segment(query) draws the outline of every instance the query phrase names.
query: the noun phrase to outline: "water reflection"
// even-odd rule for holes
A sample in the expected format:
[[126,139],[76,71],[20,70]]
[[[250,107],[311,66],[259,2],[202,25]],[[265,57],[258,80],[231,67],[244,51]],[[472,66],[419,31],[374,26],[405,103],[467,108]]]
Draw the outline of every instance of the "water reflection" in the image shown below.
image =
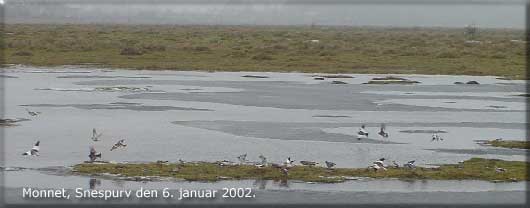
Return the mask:
[[285,188],[289,188],[289,184],[287,179],[285,178],[281,178],[283,179],[280,179],[279,187]]
[[126,181],[122,180],[112,180],[112,184],[113,184],[117,187],[123,188],[124,186],[124,182]]
[[95,189],[96,187],[101,185],[101,180],[94,178],[90,178],[89,181],[89,188],[91,189]]
[[254,187],[257,187],[262,190],[266,189],[266,186],[268,181],[266,180],[260,179],[258,179],[254,181],[253,184]]

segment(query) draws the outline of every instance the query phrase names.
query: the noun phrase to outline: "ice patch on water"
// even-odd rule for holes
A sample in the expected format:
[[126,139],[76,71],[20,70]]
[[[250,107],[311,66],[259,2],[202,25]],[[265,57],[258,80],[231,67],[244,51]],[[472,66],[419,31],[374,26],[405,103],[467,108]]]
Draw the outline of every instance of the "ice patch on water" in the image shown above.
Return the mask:
[[19,167],[0,167],[0,170],[5,171],[21,171],[26,169],[27,168]]
[[448,108],[455,109],[462,109],[485,110],[497,110],[504,111],[508,110],[525,111],[526,109],[526,104],[523,102],[513,102],[499,101],[485,100],[463,99],[452,100],[448,99],[391,99],[387,100],[381,101],[375,103],[382,104],[395,104],[408,105],[430,107]]
[[56,78],[63,78],[82,79],[109,79],[122,78],[131,79],[146,78],[150,78],[152,77],[144,76],[114,76],[92,75],[68,75],[64,76],[59,76]]
[[25,71],[25,73],[91,73],[91,71],[82,71],[60,70],[31,70],[29,71]]
[[447,131],[441,130],[435,130],[421,129],[418,129],[414,130],[402,130],[399,132],[406,133],[421,133],[426,134],[443,133],[447,133]]
[[[135,87],[115,86],[108,86],[110,87],[105,87],[85,88],[57,88],[53,87],[49,88],[35,88],[35,90],[42,90],[63,91],[70,91],[89,92],[93,92],[97,91],[98,92],[150,92],[151,90],[150,88],[146,87]],[[157,92],[162,92],[160,91],[154,91]]]
[[81,91],[90,92],[95,90],[95,88],[57,88],[51,87],[53,88],[35,88],[35,90],[43,90],[60,91]]
[[414,92],[414,91],[410,92],[400,91],[365,91],[359,93],[368,94],[388,95],[405,96],[444,96],[467,97],[487,97],[502,98],[511,97],[523,94],[525,92],[424,92],[418,91]]

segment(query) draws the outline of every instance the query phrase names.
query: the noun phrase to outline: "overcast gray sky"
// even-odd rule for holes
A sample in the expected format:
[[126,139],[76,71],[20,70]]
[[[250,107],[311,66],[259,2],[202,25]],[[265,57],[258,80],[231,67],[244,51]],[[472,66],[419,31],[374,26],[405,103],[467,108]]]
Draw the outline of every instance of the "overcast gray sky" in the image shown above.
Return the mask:
[[494,0],[427,0],[423,1],[405,0],[400,3],[389,4],[387,0],[356,0],[352,1],[340,0],[264,0],[260,1],[238,0],[205,0],[197,1],[181,0],[177,3],[168,3],[176,1],[161,0],[149,1],[134,0],[127,3],[117,0],[110,1],[92,0],[6,0],[6,22],[11,23],[117,23],[140,24],[187,24],[220,25],[311,25],[387,26],[408,27],[420,26],[453,27],[462,27],[468,24],[475,23],[481,27],[498,28],[525,28],[525,0],[506,0],[502,1]]

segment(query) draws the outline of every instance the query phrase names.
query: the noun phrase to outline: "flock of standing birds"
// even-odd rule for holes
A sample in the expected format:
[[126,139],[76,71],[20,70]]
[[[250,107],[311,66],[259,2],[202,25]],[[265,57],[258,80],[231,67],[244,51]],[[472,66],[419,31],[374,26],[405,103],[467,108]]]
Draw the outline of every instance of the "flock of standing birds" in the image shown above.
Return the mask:
[[[241,165],[242,164],[252,164],[258,167],[264,167],[268,165],[266,156],[260,155],[260,162],[250,162],[246,160],[247,154],[244,154],[237,157]],[[278,168],[284,175],[288,175],[289,168],[293,167],[295,161],[288,157],[283,164],[270,163],[271,167]],[[380,158],[371,165],[367,167],[376,171],[381,170],[387,170],[388,166],[384,164],[385,158]],[[39,156],[40,145],[40,141],[37,141],[29,151],[23,153],[24,156]],[[89,157],[91,163],[102,157],[101,152],[97,152],[94,146],[90,146]],[[362,125],[357,133],[357,139],[359,140],[368,138],[369,132],[365,129],[365,125]],[[110,151],[126,147],[125,139],[120,139],[111,147]],[[98,142],[102,136],[102,133],[98,133],[96,129],[93,127],[91,140],[94,142]],[[389,135],[386,131],[386,124],[381,124],[380,130],[377,134],[384,138],[388,138]],[[315,166],[319,164],[318,162],[310,161],[298,161],[305,166]],[[404,164],[403,167],[412,169],[415,168],[415,159]],[[29,115],[34,117],[39,115],[42,112],[30,111],[29,109],[25,109]],[[326,168],[331,169],[337,164],[330,161],[325,161]],[[435,133],[432,136],[432,141],[441,141],[444,139]],[[224,160],[217,163],[222,166],[231,164],[233,163],[229,161]],[[400,168],[399,164],[393,161],[391,167]]]
[[[32,148],[28,151],[23,153],[22,155],[27,156],[39,156],[40,145],[40,141],[37,141]],[[89,154],[88,156],[90,160],[90,162],[93,162],[97,160],[97,158],[101,158],[102,154],[97,152],[94,146],[90,146]],[[111,147],[110,151],[116,150],[116,149],[120,148],[124,148],[128,145],[125,144],[125,139],[120,139]],[[93,127],[91,140],[95,142],[100,141],[101,136],[102,138],[102,133],[98,133],[96,129],[94,128]],[[27,113],[31,116],[35,117],[41,114],[41,112],[34,111],[30,111],[30,110],[26,108]]]
[[[289,169],[294,166],[295,161],[288,157],[283,164],[274,163],[267,163],[266,157],[259,154],[260,162],[250,162],[246,160],[247,155],[246,153],[237,157],[240,164],[252,164],[258,167],[264,167],[270,164],[270,166],[274,168],[278,168],[284,175],[288,175]],[[388,166],[383,162],[387,159],[381,158],[375,162],[367,168],[377,171],[382,170],[386,171]],[[363,124],[357,133],[357,139],[359,140],[368,138],[369,132],[365,128]],[[389,136],[388,132],[386,132],[386,124],[381,124],[380,130],[377,134],[384,138],[388,138]],[[310,167],[318,165],[320,163],[313,161],[299,161],[300,164],[304,166],[310,166]],[[416,160],[412,160],[402,165],[405,168],[412,169],[416,168],[415,161]],[[336,163],[329,161],[323,161],[327,169],[333,169]],[[434,133],[432,136],[432,141],[442,141],[443,139],[438,134]],[[225,160],[223,161],[218,161],[218,164],[222,166],[227,165],[231,165],[232,162]],[[400,166],[396,161],[392,161],[392,165],[389,167],[395,168],[399,168]]]
[[[291,157],[288,157],[283,164],[273,163],[267,163],[267,159],[264,155],[259,155],[261,162],[250,162],[246,159],[247,155],[246,153],[237,157],[240,164],[252,164],[260,168],[269,165],[274,168],[276,168],[285,175],[288,175],[289,169],[295,166],[294,164],[295,160],[291,159]],[[367,168],[377,171],[380,170],[385,170],[386,172],[388,166],[384,165],[385,158],[381,158],[375,162]],[[320,163],[313,161],[298,161],[304,166],[308,166],[312,167],[317,165]],[[404,164],[403,167],[413,169],[416,167],[414,159]],[[330,170],[333,169],[336,163],[329,161],[325,161],[326,168]],[[232,165],[234,164],[229,161],[223,160],[225,161],[218,161],[219,166]],[[394,161],[391,162],[394,164],[390,167],[397,168],[401,167]]]

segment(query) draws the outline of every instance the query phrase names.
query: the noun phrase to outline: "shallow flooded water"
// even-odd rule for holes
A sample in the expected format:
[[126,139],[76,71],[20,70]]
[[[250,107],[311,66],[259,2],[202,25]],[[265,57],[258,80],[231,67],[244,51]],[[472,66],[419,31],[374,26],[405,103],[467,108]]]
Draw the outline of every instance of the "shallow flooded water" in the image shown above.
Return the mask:
[[[86,161],[90,145],[102,152],[104,160],[120,162],[168,160],[202,161],[235,160],[238,155],[248,153],[248,159],[257,161],[259,155],[264,155],[272,162],[283,162],[288,156],[296,160],[333,161],[340,167],[366,167],[381,157],[400,163],[415,160],[420,165],[454,163],[474,157],[497,158],[507,160],[526,160],[527,151],[496,148],[476,144],[475,140],[497,139],[524,140],[526,136],[526,97],[518,96],[525,93],[525,82],[495,79],[496,77],[406,75],[397,75],[421,83],[413,85],[377,85],[363,84],[375,77],[383,77],[387,75],[366,75],[352,74],[353,78],[315,80],[312,74],[292,73],[145,71],[125,70],[111,70],[87,67],[37,68],[22,66],[16,66],[6,69],[3,75],[5,95],[5,118],[27,118],[32,120],[20,122],[16,126],[4,127],[5,137],[4,144],[5,166],[27,168],[19,171],[4,171],[8,202],[27,203],[17,195],[21,187],[60,188],[88,187],[91,177],[65,175],[52,171],[42,171],[51,167],[65,167]],[[524,203],[525,183],[495,183],[479,181],[421,181],[377,180],[350,181],[338,184],[310,184],[293,181],[284,182],[264,181],[228,181],[209,183],[168,181],[143,183],[99,179],[101,188],[112,189],[147,187],[193,187],[218,189],[226,186],[255,188],[259,193],[255,201],[263,203],[308,203],[310,199],[319,203],[449,203],[443,199],[454,198],[454,203],[487,202]],[[37,139],[41,141],[41,155],[37,157],[24,157],[20,154],[27,151]],[[364,123],[370,133],[369,139],[357,140],[355,136],[357,130]],[[111,146],[120,139],[125,139],[127,148],[109,152]],[[384,139],[377,134],[382,123],[386,124],[389,137]],[[99,142],[91,141],[92,127],[103,134]],[[444,141],[431,141],[432,131],[440,131]],[[475,80],[480,85],[455,85],[454,82],[465,82]],[[25,108],[42,113],[34,117],[27,114]],[[261,75],[269,78],[242,77],[245,75]],[[340,80],[348,84],[330,84],[334,80]],[[377,200],[380,193],[386,196],[386,200]]]

